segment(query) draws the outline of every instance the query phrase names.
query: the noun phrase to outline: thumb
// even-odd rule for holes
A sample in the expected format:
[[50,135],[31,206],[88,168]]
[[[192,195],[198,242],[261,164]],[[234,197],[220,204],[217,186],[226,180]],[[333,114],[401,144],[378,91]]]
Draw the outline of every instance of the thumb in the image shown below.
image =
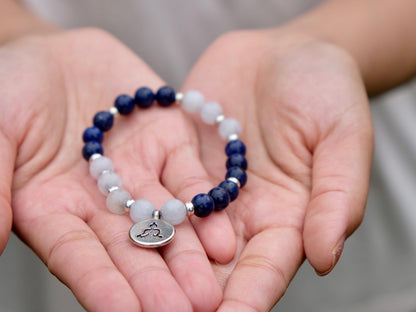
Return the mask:
[[331,134],[318,145],[314,153],[313,174],[311,197],[306,213],[304,231],[304,242],[306,257],[319,275],[326,275],[333,269],[341,254],[345,240],[360,224],[364,215],[365,206],[367,197],[373,146],[373,137],[371,123],[368,121],[368,127],[361,127],[348,135],[340,131]]
[[3,251],[7,243],[11,230],[12,220],[11,197],[11,188],[12,180],[15,158],[15,147],[11,143],[7,136],[0,132],[0,149],[1,153],[0,160],[0,256]]

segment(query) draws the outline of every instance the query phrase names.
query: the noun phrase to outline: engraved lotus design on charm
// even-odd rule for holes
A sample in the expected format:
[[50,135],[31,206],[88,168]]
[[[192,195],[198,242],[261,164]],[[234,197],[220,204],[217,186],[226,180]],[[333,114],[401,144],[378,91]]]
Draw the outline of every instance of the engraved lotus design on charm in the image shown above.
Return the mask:
[[170,224],[162,220],[158,219],[151,219],[149,220],[141,221],[133,225],[130,230],[130,238],[134,244],[144,247],[151,248],[160,247],[169,243],[173,239],[175,232],[174,227]]

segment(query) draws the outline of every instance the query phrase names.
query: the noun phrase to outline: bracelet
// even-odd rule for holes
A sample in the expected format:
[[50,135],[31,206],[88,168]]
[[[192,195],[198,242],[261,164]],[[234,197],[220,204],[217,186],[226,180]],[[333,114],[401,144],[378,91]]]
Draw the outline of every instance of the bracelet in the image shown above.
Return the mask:
[[[175,230],[174,226],[182,223],[186,217],[194,214],[199,217],[207,217],[214,211],[221,211],[237,198],[240,188],[246,184],[247,178],[246,172],[247,166],[247,161],[245,157],[246,148],[243,142],[238,139],[241,129],[240,123],[232,118],[225,118],[220,105],[216,102],[205,102],[204,96],[199,91],[191,90],[184,94],[175,92],[173,88],[164,85],[155,93],[150,89],[146,87],[139,88],[136,92],[134,98],[125,94],[116,97],[114,106],[107,111],[101,111],[95,114],[93,121],[93,126],[86,129],[83,134],[83,140],[85,144],[82,150],[83,157],[88,161],[90,174],[96,179],[100,191],[107,196],[106,203],[108,209],[113,213],[122,214],[129,210],[130,218],[136,223],[131,227],[129,235],[132,242],[142,247],[159,247],[169,243],[174,238]],[[219,133],[222,138],[229,141],[225,147],[225,151],[228,158],[226,164],[227,172],[223,181],[218,186],[211,189],[207,194],[203,193],[195,195],[192,200],[184,203],[177,199],[170,199],[162,205],[161,209],[157,210],[151,202],[145,199],[133,200],[130,194],[122,188],[121,178],[115,173],[112,161],[107,157],[103,156],[103,148],[101,144],[104,137],[104,133],[112,128],[115,114],[128,115],[133,112],[135,105],[143,109],[151,107],[155,100],[161,107],[168,107],[176,102],[180,102],[184,110],[190,113],[200,112],[201,118],[204,122],[211,125],[218,124]]]

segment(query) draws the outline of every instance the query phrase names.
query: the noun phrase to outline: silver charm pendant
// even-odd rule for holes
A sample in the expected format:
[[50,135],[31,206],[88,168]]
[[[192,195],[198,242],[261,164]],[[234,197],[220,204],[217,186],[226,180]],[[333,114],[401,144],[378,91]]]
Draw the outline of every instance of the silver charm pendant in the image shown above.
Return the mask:
[[133,225],[130,230],[130,238],[134,244],[142,247],[149,248],[155,248],[163,246],[169,243],[173,239],[175,232],[175,228],[170,224],[164,221],[157,218],[149,219],[150,220],[141,221]]

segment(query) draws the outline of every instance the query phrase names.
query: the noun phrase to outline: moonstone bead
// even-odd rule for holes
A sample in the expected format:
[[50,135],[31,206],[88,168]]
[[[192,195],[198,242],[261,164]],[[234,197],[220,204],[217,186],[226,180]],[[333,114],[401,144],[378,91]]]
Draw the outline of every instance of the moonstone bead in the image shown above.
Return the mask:
[[131,199],[131,195],[126,190],[122,189],[118,189],[109,193],[107,197],[106,204],[108,209],[112,212],[116,214],[123,214],[125,211],[125,202]]
[[200,111],[203,106],[205,100],[203,94],[198,91],[194,90],[190,90],[185,93],[183,98],[182,101],[182,105],[185,111],[189,112],[190,113],[195,113],[199,111]]
[[104,156],[102,156],[91,161],[89,168],[90,174],[96,179],[105,171],[111,171],[114,169],[112,161],[108,158]]
[[137,222],[147,220],[152,218],[152,214],[155,209],[153,203],[148,200],[145,199],[141,199],[136,201],[130,206],[130,218],[135,222]]
[[231,135],[240,135],[242,129],[240,124],[236,119],[232,118],[226,118],[220,123],[219,128],[219,132],[220,136],[224,139],[228,139]]
[[201,117],[204,122],[210,125],[215,124],[216,122],[217,117],[223,114],[222,108],[219,103],[215,102],[208,102],[203,105],[201,109]]
[[99,176],[97,182],[99,190],[105,195],[107,195],[109,189],[113,188],[114,187],[121,187],[122,183],[121,178],[116,173],[112,172],[105,172]]
[[186,217],[187,213],[187,210],[184,204],[179,200],[175,199],[171,199],[171,200],[166,201],[163,205],[161,209],[161,218],[167,222],[173,225],[176,225],[182,223]]

